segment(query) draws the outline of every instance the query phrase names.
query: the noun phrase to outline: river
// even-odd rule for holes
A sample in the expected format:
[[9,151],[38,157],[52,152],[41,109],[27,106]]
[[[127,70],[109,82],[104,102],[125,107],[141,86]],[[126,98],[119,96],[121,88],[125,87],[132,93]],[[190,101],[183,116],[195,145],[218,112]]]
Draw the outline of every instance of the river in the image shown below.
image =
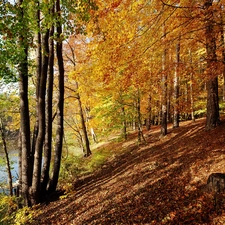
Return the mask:
[[[14,150],[11,150],[9,153],[10,163],[11,167],[11,171],[13,180],[14,183],[17,179],[18,181],[18,152]],[[0,165],[0,185],[4,187],[7,182],[8,178],[7,169],[6,171],[6,166],[7,165],[4,164]],[[0,152],[0,155],[1,159],[4,158],[4,153],[2,152]],[[0,193],[3,193],[5,191],[4,189],[0,187]]]

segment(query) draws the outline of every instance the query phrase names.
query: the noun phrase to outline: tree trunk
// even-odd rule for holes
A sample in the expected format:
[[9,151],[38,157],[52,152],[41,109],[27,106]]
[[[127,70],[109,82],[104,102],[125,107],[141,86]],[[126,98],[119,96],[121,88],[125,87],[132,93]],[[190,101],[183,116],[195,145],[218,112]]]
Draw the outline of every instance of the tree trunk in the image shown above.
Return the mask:
[[[161,114],[162,119],[161,124],[161,135],[163,136],[167,135],[167,82],[166,65],[166,56],[167,54],[166,50],[166,46],[164,50],[163,49],[162,62],[162,81],[161,79],[162,85],[162,105],[161,110],[162,116]],[[163,35],[165,35],[165,25],[163,25]]]
[[58,20],[57,27],[57,37],[56,50],[58,65],[59,72],[58,73],[58,82],[59,92],[58,96],[57,115],[57,126],[56,137],[55,152],[53,170],[53,175],[50,183],[49,190],[51,192],[55,191],[57,186],[61,161],[62,152],[63,138],[63,119],[64,99],[64,67],[62,51],[62,39],[61,41],[62,35],[61,37],[62,31],[62,26],[60,23],[61,13],[60,0],[56,0],[56,11],[59,18]]
[[194,101],[193,86],[193,73],[192,58],[192,54],[190,49],[189,49],[190,65],[190,92],[191,108],[191,118],[193,122],[195,121],[194,110]]
[[214,20],[213,16],[213,12],[211,8],[212,4],[212,0],[206,0],[205,3],[205,23],[206,27],[205,29],[206,43],[207,63],[207,67],[206,71],[207,75],[207,81],[206,85],[207,91],[207,108],[206,125],[206,129],[211,129],[218,125],[219,123],[219,107],[218,88],[218,79],[217,74],[215,74],[216,69],[216,65],[215,64],[217,60],[216,49],[216,40],[214,26],[215,21]]
[[142,127],[141,111],[140,98],[140,91],[138,87],[137,96],[137,117],[138,133],[138,144],[141,143],[142,138],[144,142],[145,144],[146,142],[146,141],[143,134]]
[[[97,136],[96,135],[93,127],[91,127],[90,130],[91,135],[94,142],[97,143],[98,143]],[[90,117],[89,112],[90,112],[90,108],[88,107],[86,107],[85,110],[87,121],[88,122]]]
[[85,148],[85,152],[84,156],[87,157],[91,155],[92,153],[90,149],[90,145],[89,141],[86,127],[85,122],[84,116],[83,114],[82,105],[79,93],[77,93],[78,104],[80,117],[82,126],[83,136],[84,134]]
[[180,38],[176,46],[176,63],[174,75],[174,115],[173,124],[173,128],[175,128],[179,127],[179,105],[178,100],[179,102],[179,77],[178,73],[179,71],[180,55]]
[[[52,27],[50,33],[50,43],[49,58],[49,62],[48,83],[47,93],[46,110],[46,131],[45,138],[44,155],[44,159],[42,173],[41,195],[43,197],[45,196],[49,179],[49,174],[51,158],[52,140],[52,115],[53,117],[52,107],[53,101],[52,103],[53,95],[53,91],[54,71],[54,40],[53,42],[54,27]],[[52,13],[54,13],[54,9],[53,8]]]
[[122,115],[122,133],[124,140],[127,140],[127,123],[126,118],[125,107],[123,106],[121,107]]
[[[38,7],[37,14],[37,22],[38,30],[35,38],[36,38],[37,47],[36,52],[36,98],[38,101],[39,97],[40,81],[40,77],[42,66],[42,55],[41,34],[40,30],[41,30],[40,22],[41,18],[40,19],[39,1],[37,1],[37,9]],[[37,114],[38,112],[38,104],[36,104],[36,121],[34,127],[32,141],[31,153],[30,162],[32,173],[31,175],[33,175],[33,170],[34,158],[36,141],[38,134],[38,123],[39,125],[38,119],[39,119]],[[32,177],[29,179],[32,180]]]
[[18,195],[21,196],[22,196],[21,192],[22,176],[22,145],[21,141],[22,143],[21,136],[21,131],[19,131],[18,146],[18,166],[19,182],[19,188]]
[[24,198],[25,205],[30,205],[29,200],[29,187],[31,183],[30,177],[31,177],[30,173],[31,171],[29,167],[30,151],[30,119],[29,114],[28,93],[28,67],[27,60],[28,48],[24,49],[26,55],[24,61],[20,63],[19,68],[19,74],[20,80],[19,80],[20,102],[20,122],[22,153],[22,180],[21,189],[23,200]]
[[1,117],[0,119],[0,126],[1,138],[3,143],[3,147],[5,155],[6,164],[6,168],[8,176],[8,184],[10,195],[11,196],[13,196],[13,190],[12,181],[12,177],[10,165],[10,162],[8,154],[7,146],[4,132],[4,128],[3,123]]
[[[22,181],[21,186],[21,194],[25,205],[30,206],[29,193],[29,187],[31,183],[30,176],[31,171],[29,167],[30,151],[30,118],[29,114],[28,91],[28,44],[25,36],[22,33],[18,38],[18,47],[23,50],[23,57],[20,62],[18,66],[19,85],[20,103],[20,120],[21,142],[21,146],[22,150],[21,159],[21,172],[22,176],[21,181]],[[24,18],[24,10],[22,6],[24,0],[17,0],[18,10],[19,8],[17,17],[19,22],[24,25],[24,29],[26,28],[26,22]]]
[[223,101],[225,101],[225,48],[224,33],[223,15],[224,14],[220,13],[220,37],[222,49],[221,52],[222,50],[222,58],[223,66],[222,70],[223,78]]
[[91,127],[90,129],[91,135],[93,139],[94,142],[97,143],[98,143],[97,137],[93,128]]
[[152,117],[152,107],[151,106],[152,102],[150,101],[152,101],[151,94],[149,94],[148,101],[147,115],[146,124],[146,129],[149,131],[151,129],[151,125],[152,121],[151,123]]
[[40,202],[40,186],[41,174],[42,158],[43,146],[45,134],[45,103],[46,85],[48,68],[49,50],[48,39],[49,41],[49,30],[47,30],[43,37],[42,44],[43,54],[42,67],[40,79],[38,102],[38,134],[35,146],[34,165],[32,181],[31,197],[31,201],[32,205],[36,204]]

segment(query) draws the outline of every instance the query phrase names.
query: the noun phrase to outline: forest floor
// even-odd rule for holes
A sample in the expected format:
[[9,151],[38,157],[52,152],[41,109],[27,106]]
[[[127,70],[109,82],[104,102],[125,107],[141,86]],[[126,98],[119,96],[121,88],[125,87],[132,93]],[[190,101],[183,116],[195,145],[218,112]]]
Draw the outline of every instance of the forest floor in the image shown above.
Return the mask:
[[225,119],[223,119],[221,125],[210,131],[205,130],[205,119],[200,119],[193,123],[190,121],[180,123],[180,127],[175,129],[169,127],[167,136],[160,138],[160,127],[156,126],[152,127],[151,131],[145,131],[145,135],[147,144],[137,145],[137,134],[130,135],[128,141],[120,143],[113,141],[108,145],[113,146],[114,152],[108,161],[98,170],[88,176],[78,179],[74,186],[74,191],[64,197],[62,195],[58,200],[52,201],[40,207],[38,215],[34,219],[33,224],[44,225],[56,224],[60,225],[75,224],[73,225],[114,224],[134,225],[149,224],[225,224],[225,196],[223,193],[219,194],[208,193],[205,189],[208,176],[212,173],[216,172],[225,173]]

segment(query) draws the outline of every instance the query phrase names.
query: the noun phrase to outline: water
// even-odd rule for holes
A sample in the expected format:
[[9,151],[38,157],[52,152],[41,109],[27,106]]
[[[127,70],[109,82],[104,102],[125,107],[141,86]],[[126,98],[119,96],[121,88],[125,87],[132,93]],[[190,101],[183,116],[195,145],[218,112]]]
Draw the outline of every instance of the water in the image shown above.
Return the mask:
[[[12,175],[13,183],[17,181],[15,180],[18,180],[18,155],[17,151],[10,151],[9,154],[10,163],[11,167],[11,171]],[[5,163],[2,165],[0,165],[0,185],[5,186],[6,183],[7,185],[8,177],[8,176]],[[6,192],[4,187],[0,187],[0,193]],[[0,157],[3,158],[4,158],[4,153],[0,152]]]

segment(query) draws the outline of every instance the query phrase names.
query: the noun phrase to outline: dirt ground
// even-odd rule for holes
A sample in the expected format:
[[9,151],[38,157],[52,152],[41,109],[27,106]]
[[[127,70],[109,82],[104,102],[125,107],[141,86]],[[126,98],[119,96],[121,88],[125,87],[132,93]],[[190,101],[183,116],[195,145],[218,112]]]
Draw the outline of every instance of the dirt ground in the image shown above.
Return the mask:
[[222,120],[222,124],[218,127],[207,132],[204,127],[205,123],[205,119],[200,119],[195,122],[190,121],[181,123],[179,128],[174,129],[170,128],[167,136],[160,138],[160,127],[155,126],[149,131],[145,131],[145,136],[148,144],[137,145],[137,134],[130,135],[127,142],[117,143],[113,142],[109,144],[114,146],[114,153],[107,163],[102,166],[102,168],[89,176],[81,178],[74,184],[74,191],[65,197],[41,206],[39,215],[35,218],[33,224],[44,225],[56,224],[63,225],[72,224],[76,225],[111,224],[123,224],[127,225],[132,224],[179,224],[183,225],[188,224],[225,224],[225,208],[224,193],[216,194],[207,192],[205,187],[209,174],[216,172],[225,173],[225,120]]

